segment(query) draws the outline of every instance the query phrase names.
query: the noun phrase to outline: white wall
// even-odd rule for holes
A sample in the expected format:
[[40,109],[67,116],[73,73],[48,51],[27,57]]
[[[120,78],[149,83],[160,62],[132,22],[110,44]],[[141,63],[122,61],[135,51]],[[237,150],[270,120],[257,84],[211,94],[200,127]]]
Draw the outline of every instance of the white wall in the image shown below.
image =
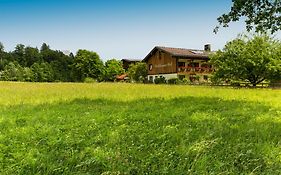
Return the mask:
[[163,78],[164,76],[166,80],[168,80],[174,78],[178,78],[178,75],[176,74],[160,74],[156,75],[148,75],[148,80],[151,80],[150,77],[153,77],[152,81],[154,82],[155,78],[157,77],[158,78],[162,76]]

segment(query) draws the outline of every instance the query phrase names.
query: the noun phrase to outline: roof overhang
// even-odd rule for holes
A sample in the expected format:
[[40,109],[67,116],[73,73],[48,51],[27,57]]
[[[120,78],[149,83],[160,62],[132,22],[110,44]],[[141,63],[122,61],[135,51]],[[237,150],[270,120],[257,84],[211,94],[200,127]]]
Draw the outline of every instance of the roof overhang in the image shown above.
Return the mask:
[[169,54],[173,57],[182,57],[184,59],[194,59],[209,60],[209,56],[204,54],[205,55],[197,55],[193,54],[195,55],[190,54],[186,55],[176,54],[174,54],[165,50],[160,47],[157,46],[153,48],[150,52],[142,61],[145,62],[149,59],[149,57],[153,55],[155,51],[159,50],[165,53]]

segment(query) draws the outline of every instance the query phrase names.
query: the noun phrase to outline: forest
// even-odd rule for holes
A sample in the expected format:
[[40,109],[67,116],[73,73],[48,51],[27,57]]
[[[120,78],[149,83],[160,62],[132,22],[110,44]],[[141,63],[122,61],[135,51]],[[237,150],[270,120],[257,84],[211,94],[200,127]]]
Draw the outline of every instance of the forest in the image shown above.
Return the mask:
[[116,59],[111,59],[103,63],[98,54],[94,52],[82,49],[77,51],[76,56],[72,53],[66,54],[59,50],[54,50],[50,48],[51,47],[44,42],[39,49],[35,47],[26,46],[22,44],[17,44],[14,50],[9,52],[6,52],[2,43],[0,43],[0,81],[13,81],[36,82],[82,82],[90,78],[96,81],[114,81],[116,76],[124,73],[124,69],[122,67],[122,63]]

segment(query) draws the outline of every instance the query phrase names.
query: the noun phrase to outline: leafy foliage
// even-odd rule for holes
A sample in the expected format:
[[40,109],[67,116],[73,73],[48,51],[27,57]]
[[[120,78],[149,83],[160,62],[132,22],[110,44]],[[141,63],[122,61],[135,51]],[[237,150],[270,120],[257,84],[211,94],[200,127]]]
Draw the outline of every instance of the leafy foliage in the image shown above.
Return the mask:
[[143,82],[145,79],[147,75],[147,67],[146,63],[139,62],[135,64],[131,64],[128,70],[129,77],[133,80],[137,82]]
[[154,81],[155,84],[166,84],[167,83],[167,79],[166,81],[165,77],[157,77],[159,78],[155,78]]
[[252,38],[246,36],[242,36],[226,44],[223,50],[215,53],[211,58],[211,62],[215,67],[216,71],[214,75],[214,79],[218,78],[225,80],[248,81],[254,86],[261,82],[265,80],[281,79],[281,46],[280,42],[274,40],[266,35],[262,35],[258,36],[257,35]]
[[85,50],[79,50],[75,57],[71,52],[68,56],[61,51],[57,50],[52,50],[48,44],[43,43],[40,49],[27,46],[20,44],[16,45],[15,50],[11,52],[5,52],[4,47],[2,43],[0,43],[0,80],[11,81],[25,81],[44,82],[63,81],[61,82],[77,81],[82,82],[87,77],[95,79],[99,81],[114,81],[116,75],[124,73],[124,71],[120,62],[114,59],[110,60],[104,65],[97,53]]
[[76,55],[74,59],[73,67],[74,67],[77,73],[78,77],[82,80],[83,80],[87,77],[90,77],[95,79],[102,80],[102,76],[104,71],[103,63],[100,58],[98,54],[94,52],[85,50],[79,50]]
[[123,74],[125,71],[122,66],[122,62],[115,59],[110,59],[112,60],[108,60],[105,64],[104,79],[106,81],[114,81],[116,78],[116,76]]
[[45,62],[43,63],[34,63],[31,67],[32,70],[34,74],[34,81],[37,82],[52,82],[54,80],[53,77],[53,70],[50,64]]
[[[238,21],[241,17],[245,17],[246,29],[249,31],[253,29],[253,28],[258,32],[262,32],[271,31],[271,33],[275,33],[281,29],[281,0],[232,0],[233,4],[229,13],[225,14],[224,14],[217,19],[220,25],[223,25],[223,27],[228,27],[228,24],[232,21]],[[217,32],[219,27],[217,26],[213,32]]]
[[180,84],[181,82],[182,81],[178,78],[170,78],[172,79],[168,79],[167,82],[169,84]]
[[1,80],[8,81],[19,81],[23,80],[22,73],[22,67],[16,62],[11,62],[7,64],[4,69],[1,73],[0,76],[1,74]]

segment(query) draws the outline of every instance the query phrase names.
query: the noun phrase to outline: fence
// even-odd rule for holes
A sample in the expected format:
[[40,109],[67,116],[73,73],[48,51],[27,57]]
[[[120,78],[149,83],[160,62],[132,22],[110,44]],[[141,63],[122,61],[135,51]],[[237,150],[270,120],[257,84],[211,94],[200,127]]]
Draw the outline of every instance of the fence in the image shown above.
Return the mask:
[[195,85],[204,86],[212,86],[216,87],[214,86],[221,87],[227,87],[244,88],[266,88],[281,89],[281,83],[260,83],[255,86],[251,86],[253,85],[250,83],[245,82],[237,83],[229,84],[231,83],[214,84],[210,82],[198,82],[194,83],[190,82],[192,83],[188,83],[188,85],[192,85],[197,86]]

